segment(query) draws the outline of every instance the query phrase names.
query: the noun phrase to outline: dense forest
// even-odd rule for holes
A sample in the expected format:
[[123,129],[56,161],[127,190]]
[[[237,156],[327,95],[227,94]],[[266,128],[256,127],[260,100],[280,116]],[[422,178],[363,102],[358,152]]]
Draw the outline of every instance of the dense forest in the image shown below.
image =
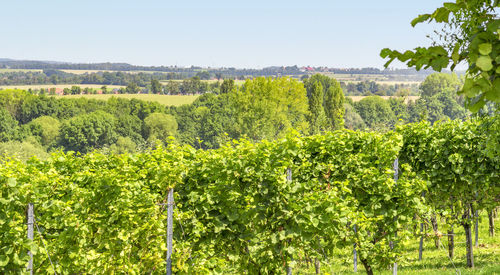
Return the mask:
[[33,154],[43,157],[49,152],[59,150],[85,153],[96,149],[115,152],[129,152],[140,151],[168,141],[169,136],[174,136],[177,142],[199,148],[216,148],[228,141],[245,137],[253,141],[272,140],[282,137],[292,128],[304,134],[313,134],[343,128],[358,130],[372,130],[387,131],[400,124],[425,120],[432,122],[449,119],[464,119],[470,115],[463,105],[463,99],[455,94],[462,84],[455,74],[436,73],[429,76],[420,86],[420,99],[409,102],[404,95],[385,100],[378,96],[368,96],[357,102],[345,97],[341,84],[333,78],[318,74],[306,79],[302,82],[289,78],[254,78],[237,87],[232,80],[223,81],[216,92],[208,92],[200,96],[191,104],[175,107],[164,106],[159,103],[115,98],[105,101],[82,98],[72,99],[37,94],[19,90],[0,90],[0,152],[5,155],[16,154],[26,158]]

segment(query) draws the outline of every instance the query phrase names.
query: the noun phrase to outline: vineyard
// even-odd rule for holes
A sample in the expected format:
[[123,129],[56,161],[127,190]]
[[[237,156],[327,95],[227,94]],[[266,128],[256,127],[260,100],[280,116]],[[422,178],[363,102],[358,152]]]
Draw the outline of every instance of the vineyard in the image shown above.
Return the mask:
[[[167,146],[139,154],[107,155],[96,153],[81,155],[59,153],[44,161],[33,159],[25,163],[15,160],[6,160],[0,168],[0,269],[2,273],[23,273],[30,258],[28,251],[32,252],[34,273],[79,274],[165,274],[167,246],[167,193],[173,187],[174,195],[172,270],[177,274],[237,273],[242,274],[282,274],[300,269],[310,261],[319,266],[322,259],[339,257],[338,250],[356,250],[360,265],[370,274],[376,271],[387,270],[401,259],[405,241],[424,238],[423,226],[434,229],[430,239],[438,243],[442,231],[451,239],[460,227],[467,236],[467,259],[454,259],[474,266],[472,226],[478,213],[487,213],[492,227],[495,210],[500,204],[500,158],[490,147],[498,123],[488,118],[463,122],[453,121],[438,123],[433,126],[425,122],[403,126],[389,133],[359,132],[344,130],[304,137],[292,131],[284,139],[254,143],[245,140],[233,141],[216,150],[198,150],[172,142]],[[26,208],[29,203],[34,203],[35,239],[28,239],[26,233]],[[448,252],[453,259],[454,245],[448,245]]]

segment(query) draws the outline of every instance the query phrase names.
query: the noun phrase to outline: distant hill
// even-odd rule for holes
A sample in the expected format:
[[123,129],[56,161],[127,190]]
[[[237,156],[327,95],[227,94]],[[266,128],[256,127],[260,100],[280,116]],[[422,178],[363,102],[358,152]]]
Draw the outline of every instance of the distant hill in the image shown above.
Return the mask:
[[322,73],[345,74],[387,75],[408,75],[424,77],[434,71],[426,70],[417,71],[413,69],[382,69],[368,67],[364,68],[337,68],[300,66],[273,66],[260,69],[256,69],[248,68],[238,69],[230,67],[215,68],[194,66],[188,67],[166,66],[141,66],[124,63],[75,63],[52,61],[22,60],[17,60],[5,58],[0,58],[0,68],[19,69],[34,69],[43,70],[47,69],[64,70],[91,70],[114,71],[152,71],[163,72],[184,73],[188,75],[193,75],[199,72],[206,71],[213,74],[221,74],[227,77],[252,76],[298,76],[306,74]]

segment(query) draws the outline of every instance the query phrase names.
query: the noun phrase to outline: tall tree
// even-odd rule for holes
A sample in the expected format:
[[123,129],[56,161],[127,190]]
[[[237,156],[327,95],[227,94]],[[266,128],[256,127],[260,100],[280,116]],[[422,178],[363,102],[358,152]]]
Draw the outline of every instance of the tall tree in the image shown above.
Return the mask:
[[309,78],[304,80],[304,85],[306,89],[309,100],[311,100],[312,91],[316,82],[320,83],[322,87],[322,93],[323,97],[322,100],[322,104],[327,121],[326,130],[332,130],[339,129],[343,127],[343,116],[345,112],[345,109],[343,105],[345,100],[344,94],[341,87],[339,82],[332,78],[324,75],[319,74],[315,74]]
[[234,92],[229,94],[231,103],[234,107],[242,135],[247,135],[251,140],[274,139],[279,137],[283,137],[288,129],[293,128],[301,132],[307,132],[309,127],[307,122],[308,108],[307,104],[306,91],[301,83],[295,80],[286,77],[274,79],[270,78],[259,77],[251,80],[246,80],[245,84]]
[[335,81],[334,80],[334,84],[329,87],[326,91],[324,98],[324,104],[323,104],[326,117],[328,121],[328,129],[332,130],[339,129],[343,128],[343,121],[344,123],[343,117],[345,113],[345,109],[343,105],[344,103],[344,96],[339,82]]
[[162,86],[160,82],[156,79],[152,78],[151,81],[151,92],[154,94],[161,94],[162,92]]
[[327,124],[327,118],[326,118],[323,106],[323,88],[322,84],[317,80],[313,85],[311,90],[311,94],[309,98],[309,107],[310,117],[309,121],[310,125],[310,130],[311,134],[316,134],[326,130]]
[[135,94],[139,93],[140,89],[136,83],[134,82],[129,82],[127,86],[126,87],[126,93],[131,94]]
[[217,72],[216,71],[215,76],[218,81],[222,79],[223,78],[223,74],[221,72]]
[[234,80],[232,79],[224,79],[224,80],[220,88],[220,89],[221,94],[225,94],[234,91],[235,87]]

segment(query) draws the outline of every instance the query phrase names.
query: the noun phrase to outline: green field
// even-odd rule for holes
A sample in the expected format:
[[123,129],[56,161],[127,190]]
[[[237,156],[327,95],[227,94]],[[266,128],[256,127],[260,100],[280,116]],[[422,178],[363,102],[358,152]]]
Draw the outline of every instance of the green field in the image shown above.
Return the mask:
[[132,99],[138,99],[140,100],[157,102],[163,105],[168,106],[178,106],[192,103],[199,95],[168,95],[146,94],[97,94],[91,95],[74,95],[54,96],[60,98],[79,98],[83,97],[91,99],[103,100],[107,100],[113,97],[117,98]]
[[84,88],[100,89],[102,86],[106,86],[109,90],[110,89],[125,87],[125,86],[116,85],[112,85],[90,84],[60,84],[56,85],[50,84],[43,84],[39,85],[14,85],[0,86],[0,89],[14,89],[29,90],[29,89],[36,90],[43,89],[60,88],[62,89],[66,88],[70,88],[73,86],[78,86],[83,89]]

